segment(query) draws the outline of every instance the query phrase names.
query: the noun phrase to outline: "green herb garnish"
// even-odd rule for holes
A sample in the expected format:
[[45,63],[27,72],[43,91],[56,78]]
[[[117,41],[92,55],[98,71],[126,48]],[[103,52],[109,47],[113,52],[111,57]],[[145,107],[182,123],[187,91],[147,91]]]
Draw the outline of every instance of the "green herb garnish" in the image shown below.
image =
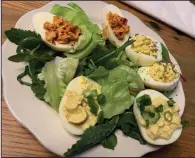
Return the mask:
[[174,106],[175,102],[176,103],[173,99],[174,98],[169,98],[169,100],[167,102],[170,107]]
[[97,97],[97,100],[100,105],[104,104],[106,100],[105,96],[103,94],[99,94]]
[[142,95],[141,97],[137,98],[136,102],[137,102],[140,108],[141,113],[145,110],[145,106],[150,106],[152,103],[150,96],[146,94]]
[[163,112],[163,105],[161,103],[159,106],[155,108],[155,111],[158,112]]
[[87,99],[88,104],[90,108],[90,110],[96,117],[99,109],[99,107],[95,102],[94,98],[92,96],[88,96]]

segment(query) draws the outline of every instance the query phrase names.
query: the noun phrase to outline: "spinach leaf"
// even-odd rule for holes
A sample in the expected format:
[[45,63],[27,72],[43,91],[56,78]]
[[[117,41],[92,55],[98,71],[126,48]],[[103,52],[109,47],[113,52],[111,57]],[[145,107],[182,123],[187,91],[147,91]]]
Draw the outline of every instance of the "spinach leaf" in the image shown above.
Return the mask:
[[114,117],[110,120],[110,121],[105,124],[98,125],[96,126],[90,127],[85,131],[80,140],[79,140],[65,153],[64,154],[65,157],[72,156],[76,154],[78,154],[94,146],[99,143],[111,134],[114,130],[115,129],[118,122],[119,118],[118,116]]
[[141,143],[139,144],[147,144],[147,143],[143,138],[140,132],[137,124],[135,118],[134,114],[131,112],[126,112],[122,114],[121,113],[120,117],[117,127],[122,130],[125,135],[137,140]]
[[115,134],[113,133],[110,135],[105,139],[101,142],[101,145],[105,148],[111,149],[114,150],[114,149],[117,144],[117,138]]
[[23,40],[26,38],[31,37],[39,38],[39,34],[38,36],[34,31],[26,30],[19,29],[15,28],[11,28],[10,30],[5,31],[5,34],[9,40],[13,43],[17,45]]
[[104,118],[103,113],[104,112],[100,111],[98,116],[97,123],[98,124],[102,124],[104,122]]

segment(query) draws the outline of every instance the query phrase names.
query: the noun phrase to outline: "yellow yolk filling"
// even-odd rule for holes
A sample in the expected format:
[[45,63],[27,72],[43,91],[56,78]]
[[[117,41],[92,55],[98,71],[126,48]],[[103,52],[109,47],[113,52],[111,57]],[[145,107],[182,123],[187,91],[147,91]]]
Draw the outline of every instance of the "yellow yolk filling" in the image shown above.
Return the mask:
[[157,54],[157,50],[156,43],[149,38],[143,35],[138,35],[134,37],[133,40],[135,40],[135,41],[132,46],[132,48],[131,46],[132,50],[138,53],[140,53],[151,56],[155,56],[156,58]]
[[170,82],[174,80],[178,77],[178,73],[173,67],[170,63],[156,63],[154,64],[150,67],[148,72],[149,74],[154,80],[162,82]]

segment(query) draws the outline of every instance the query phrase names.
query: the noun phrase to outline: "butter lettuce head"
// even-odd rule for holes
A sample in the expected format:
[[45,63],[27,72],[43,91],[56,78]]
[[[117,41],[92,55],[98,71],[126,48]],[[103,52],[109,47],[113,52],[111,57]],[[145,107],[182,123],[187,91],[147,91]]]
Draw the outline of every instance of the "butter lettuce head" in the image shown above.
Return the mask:
[[40,80],[44,80],[45,84],[44,87],[46,90],[46,92],[44,96],[44,100],[50,104],[57,112],[58,110],[60,101],[64,93],[65,89],[67,85],[73,78],[76,71],[76,69],[78,65],[78,59],[74,58],[66,58],[56,57],[55,59],[51,61],[46,63],[42,70],[42,71],[38,76]]

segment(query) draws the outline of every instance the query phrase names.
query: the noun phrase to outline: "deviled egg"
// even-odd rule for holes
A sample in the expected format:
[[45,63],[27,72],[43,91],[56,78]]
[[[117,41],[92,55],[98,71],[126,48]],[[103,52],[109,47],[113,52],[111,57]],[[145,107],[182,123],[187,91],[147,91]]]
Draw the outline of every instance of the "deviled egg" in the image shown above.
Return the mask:
[[101,86],[97,83],[94,81],[83,76],[79,76],[79,77],[74,78],[68,85],[65,91],[64,97],[62,99],[59,108],[59,115],[63,125],[66,130],[70,133],[76,135],[82,135],[85,130],[91,126],[93,126],[97,123],[98,114],[101,110],[98,103],[97,102],[96,97],[94,97],[94,101],[95,103],[98,107],[97,115],[91,112],[90,107],[86,98],[86,96],[90,94],[92,92],[96,92],[95,96],[96,95],[100,94],[101,90]]
[[139,66],[149,66],[157,62],[160,62],[162,59],[162,50],[160,42],[157,41],[151,37],[143,35],[137,34],[132,39],[134,40],[133,44],[130,45],[125,48],[125,51],[128,58],[133,62]]
[[173,90],[177,85],[179,81],[180,76],[179,73],[172,64],[168,63],[158,62],[160,63],[156,63],[151,66],[146,67],[142,67],[138,69],[138,73],[145,84],[147,86],[153,89],[160,90],[160,91],[164,91]]
[[120,9],[113,5],[109,4],[110,5],[105,6],[102,11],[102,20],[103,20],[102,24],[103,30],[103,34],[104,38],[109,40],[111,43],[117,47],[119,47],[123,45],[129,38],[130,31],[130,27],[128,24],[128,20],[125,18],[120,10]]
[[88,29],[83,26],[79,27],[66,20],[62,17],[61,16],[57,16],[48,12],[39,12],[34,15],[32,21],[33,27],[36,33],[40,35],[45,44],[46,44],[54,50],[59,51],[73,53],[77,50],[83,49],[89,42],[91,38],[91,33]]
[[144,139],[149,143],[155,145],[164,145],[172,143],[178,139],[181,134],[182,130],[181,119],[178,113],[179,109],[179,106],[171,99],[169,99],[159,92],[157,91],[148,89],[148,90],[141,91],[136,97],[134,104],[133,109],[138,126],[141,133]]

